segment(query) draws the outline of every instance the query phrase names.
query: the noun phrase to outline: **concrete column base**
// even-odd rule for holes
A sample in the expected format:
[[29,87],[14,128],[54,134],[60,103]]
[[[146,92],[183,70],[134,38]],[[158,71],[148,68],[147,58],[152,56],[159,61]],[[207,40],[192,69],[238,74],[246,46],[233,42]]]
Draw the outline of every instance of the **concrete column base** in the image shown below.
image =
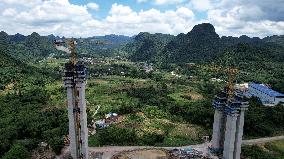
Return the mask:
[[232,115],[227,115],[226,127],[225,136],[224,147],[223,154],[223,158],[226,159],[233,159],[234,153],[235,142],[236,128],[237,114],[230,114]]
[[222,130],[221,132],[222,126],[223,112],[216,109],[214,115],[213,131],[212,138],[212,148],[217,149],[221,148],[220,147],[221,137]]

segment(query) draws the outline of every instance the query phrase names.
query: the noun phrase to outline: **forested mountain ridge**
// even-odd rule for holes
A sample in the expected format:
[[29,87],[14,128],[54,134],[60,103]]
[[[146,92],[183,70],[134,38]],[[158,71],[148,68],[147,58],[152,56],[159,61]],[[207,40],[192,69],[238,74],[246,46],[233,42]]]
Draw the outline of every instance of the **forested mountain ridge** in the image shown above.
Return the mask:
[[142,32],[135,36],[134,41],[129,43],[125,46],[125,50],[130,54],[130,59],[134,61],[157,61],[160,56],[161,58],[161,56],[163,49],[167,43],[169,43],[174,37],[173,35],[157,33],[155,34],[151,34],[146,32]]
[[274,43],[280,45],[284,46],[284,35],[279,35],[281,36],[275,35],[272,36],[263,38],[265,39],[262,39],[266,42]]
[[226,36],[222,36],[221,39],[221,43],[225,46],[231,46],[236,45],[240,43],[245,43],[252,44],[261,43],[265,42],[263,41],[258,37],[255,37],[251,38],[245,35],[243,35],[239,37]]
[[78,43],[77,47],[78,51],[78,53],[84,54],[84,56],[88,55],[89,56],[100,56],[98,57],[107,56],[112,56],[122,47],[133,40],[133,37],[126,36],[120,35],[110,34],[112,35],[99,36],[95,36],[87,38],[79,38],[77,39]]
[[[3,31],[0,33],[0,37],[1,41],[5,42],[5,46],[9,53],[8,54],[17,59],[27,62],[35,62],[47,57],[53,56],[58,57],[68,57],[65,54],[56,50],[53,45],[53,41],[57,39],[65,39],[65,37],[54,36],[53,34],[46,36],[41,36],[35,32],[28,36],[22,35],[18,33],[14,35],[9,35]],[[99,56],[113,56],[115,49],[119,49],[121,47],[125,45],[133,39],[132,37],[120,35],[116,35],[112,34],[112,35],[99,36],[95,36],[87,38],[75,38],[79,44],[77,45],[78,53],[81,54]]]
[[9,35],[6,33],[2,31],[0,34],[0,41],[2,41],[3,45],[1,46],[4,46],[7,53],[7,54],[16,59],[23,61],[30,62],[34,62],[43,58],[47,57],[51,54],[54,53],[58,53],[58,52],[53,46],[53,41],[44,36],[40,36],[39,34],[35,32],[30,35],[26,36],[19,34],[13,35]]
[[95,36],[87,38],[83,38],[81,39],[85,39],[93,41],[99,41],[107,43],[105,44],[109,44],[116,45],[125,44],[129,42],[134,38],[132,37],[121,35],[109,34],[111,35],[99,36]]
[[[147,38],[141,39],[135,38],[133,43],[126,45],[133,49],[126,48],[131,55],[132,59],[140,61],[145,61],[150,60],[154,58],[158,59],[162,59],[162,62],[173,63],[200,62],[204,62],[213,61],[227,51],[232,51],[236,48],[241,46],[238,44],[246,44],[256,49],[260,49],[264,48],[266,51],[266,56],[269,60],[271,57],[280,56],[282,60],[284,49],[284,40],[283,35],[266,37],[262,39],[255,37],[251,38],[245,35],[239,37],[225,36],[220,37],[215,31],[214,25],[208,23],[199,24],[194,26],[192,30],[186,34],[182,33],[176,36],[173,36],[167,41],[161,45],[160,40],[169,36],[161,34],[160,38],[151,38],[151,44]],[[154,36],[153,34],[143,33],[149,36],[149,37]],[[257,58],[258,54],[253,53],[254,58]],[[271,48],[271,52],[267,52],[267,48]],[[144,49],[140,49],[142,45]],[[158,52],[156,48],[160,48]]]
[[211,58],[221,51],[222,48],[220,39],[218,35],[215,31],[215,29],[212,24],[207,23],[203,23],[195,26],[193,28],[189,33],[185,34],[179,34],[175,39],[168,43],[164,49],[165,58],[166,62],[172,62],[177,63],[193,61],[206,60]]
[[18,60],[17,60],[10,56],[3,52],[5,51],[1,50],[0,51],[0,68],[1,66],[0,75],[0,90],[4,89],[6,85],[15,80],[16,79],[20,79],[23,75],[24,74],[30,74],[31,69],[25,64]]
[[13,85],[16,84],[20,85],[26,81],[33,81],[37,79],[39,80],[40,79],[44,81],[49,80],[52,78],[55,79],[61,78],[60,75],[60,71],[56,70],[56,71],[51,68],[41,68],[35,67],[19,59],[17,59],[10,54],[10,50],[6,48],[9,48],[4,46],[3,47],[0,40],[0,68],[1,66],[0,73],[0,91],[4,90],[5,88],[11,84]]

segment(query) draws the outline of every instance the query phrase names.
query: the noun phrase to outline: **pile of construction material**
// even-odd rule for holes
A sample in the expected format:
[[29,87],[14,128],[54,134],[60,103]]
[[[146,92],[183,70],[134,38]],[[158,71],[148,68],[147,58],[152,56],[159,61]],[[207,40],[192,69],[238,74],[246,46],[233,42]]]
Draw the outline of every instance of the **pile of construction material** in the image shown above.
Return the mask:
[[118,116],[119,117],[117,113],[113,113],[111,112],[107,114],[106,114],[104,119],[101,119],[95,122],[95,124],[96,124],[98,128],[105,128],[109,126],[118,120]]

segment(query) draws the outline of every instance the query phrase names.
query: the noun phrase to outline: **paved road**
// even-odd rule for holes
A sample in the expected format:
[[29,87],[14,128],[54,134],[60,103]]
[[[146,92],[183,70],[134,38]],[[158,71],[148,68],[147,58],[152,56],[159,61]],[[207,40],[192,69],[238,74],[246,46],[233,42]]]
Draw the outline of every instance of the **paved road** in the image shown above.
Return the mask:
[[[183,148],[190,147],[197,150],[205,152],[207,150],[204,150],[208,147],[209,143],[203,143],[205,144],[191,145],[179,147],[162,147],[144,146],[114,146],[96,147],[89,147],[89,149],[90,153],[103,152],[103,159],[109,159],[115,154],[119,152],[130,150],[142,149],[149,148],[162,148],[166,149]],[[283,140],[284,140],[284,136],[278,136],[274,137],[271,137],[254,139],[250,140],[243,140],[243,145],[247,145],[260,144],[272,141]]]

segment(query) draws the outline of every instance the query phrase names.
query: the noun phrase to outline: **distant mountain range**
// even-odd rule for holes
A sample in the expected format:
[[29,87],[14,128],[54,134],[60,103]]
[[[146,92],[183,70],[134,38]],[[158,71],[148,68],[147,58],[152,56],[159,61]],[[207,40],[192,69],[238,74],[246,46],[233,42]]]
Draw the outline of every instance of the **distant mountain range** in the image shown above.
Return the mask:
[[255,37],[251,38],[245,35],[239,37],[225,36],[220,37],[215,31],[214,26],[208,23],[199,24],[194,26],[192,30],[186,34],[182,33],[176,36],[169,35],[165,34],[158,34],[140,33],[135,37],[133,42],[127,44],[125,50],[132,52],[130,58],[135,61],[153,61],[162,60],[162,62],[178,63],[189,62],[197,62],[204,61],[202,62],[210,61],[219,57],[223,55],[223,53],[227,51],[231,51],[235,50],[243,45],[255,51],[258,50],[258,54],[251,52],[256,56],[261,56],[265,55],[266,59],[276,58],[273,60],[279,60],[283,59],[284,53],[284,35],[266,37],[262,39]]
[[[65,39],[65,37],[53,36],[55,35],[41,36],[35,32],[30,35],[26,36],[18,33],[14,35],[9,35],[3,31],[0,32],[0,40],[3,41],[3,45],[10,51],[7,51],[9,55],[17,59],[25,61],[32,61],[39,60],[50,55],[61,55],[65,53],[57,51],[53,46],[53,40],[58,39]],[[134,37],[130,37],[121,35],[116,35],[112,34],[114,35],[97,36],[86,38],[77,38],[78,43],[77,48],[79,54],[90,54],[100,56],[111,56],[113,52],[112,49],[117,49],[132,41]]]
[[[96,36],[85,38],[76,38],[74,39],[82,40],[99,41],[101,41],[107,43],[116,43],[120,44],[122,43],[126,43],[132,40],[133,38],[133,37],[121,35],[109,34],[111,35],[100,36]],[[36,34],[40,36],[38,33],[35,32],[30,35],[26,36],[19,33],[18,33],[14,35],[9,35],[3,31],[1,31],[0,35],[2,35],[2,36],[6,34],[8,37],[10,41],[16,42],[23,41],[28,37],[34,34],[34,35]],[[51,34],[46,36],[41,36],[43,38],[47,38],[49,40],[61,39],[65,39],[65,37],[61,37]]]
[[[100,56],[113,56],[113,50],[122,50],[126,52],[131,60],[136,61],[150,61],[155,62],[178,63],[190,62],[209,61],[213,60],[222,56],[224,52],[238,50],[241,44],[259,53],[250,53],[254,56],[262,57],[267,59],[280,60],[284,59],[283,57],[284,43],[284,35],[277,36],[277,35],[266,37],[262,39],[255,37],[251,38],[245,35],[239,37],[225,36],[220,37],[215,31],[214,26],[208,23],[195,25],[192,30],[186,34],[182,33],[176,36],[161,33],[151,34],[146,32],[142,32],[137,35],[132,37],[120,35],[115,35],[95,36],[87,38],[77,38],[78,44],[77,48],[79,53],[87,55],[90,54]],[[45,36],[41,36],[37,33],[32,33],[31,35],[25,36],[18,33],[14,35],[9,35],[2,31],[0,34],[0,40],[5,41],[6,45],[5,46],[9,51],[10,56],[22,60],[37,60],[48,56],[51,54],[63,54],[55,50],[52,44],[53,40],[58,39],[65,39],[65,37],[60,37],[52,35]],[[251,59],[260,59],[255,57]]]
[[[208,23],[205,23],[194,26],[192,30],[186,34],[182,33],[176,36],[161,33],[151,34],[146,32],[142,32],[137,35],[132,37],[117,35],[96,36],[88,38],[81,38],[75,39],[78,41],[77,50],[80,56],[114,56],[121,55],[126,56],[133,61],[143,61],[152,62],[161,68],[171,69],[171,64],[180,64],[180,66],[186,66],[183,64],[193,62],[202,64],[207,63],[225,66],[229,63],[236,66],[246,73],[240,80],[247,81],[258,81],[270,83],[274,89],[284,92],[283,78],[284,60],[284,35],[277,35],[266,37],[261,39],[257,37],[250,38],[244,35],[239,37],[225,36],[220,37],[215,31],[214,26]],[[53,43],[53,39],[63,39],[65,38],[52,35],[46,36],[41,36],[37,33],[26,36],[20,34],[10,35],[2,31],[0,34],[0,63],[2,70],[0,73],[3,77],[1,83],[9,83],[12,79],[20,77],[24,74],[34,74],[29,72],[30,70],[27,63],[33,63],[50,56],[67,58],[71,56],[55,49]]]
[[2,31],[1,33],[0,31],[0,39],[1,43],[0,44],[2,47],[1,49],[5,51],[10,56],[16,59],[24,61],[32,61],[36,60],[49,56],[49,54],[57,52],[53,46],[53,41],[44,36],[40,36],[39,34],[34,32],[30,35],[26,36],[19,34],[13,35],[9,35],[6,33]]

